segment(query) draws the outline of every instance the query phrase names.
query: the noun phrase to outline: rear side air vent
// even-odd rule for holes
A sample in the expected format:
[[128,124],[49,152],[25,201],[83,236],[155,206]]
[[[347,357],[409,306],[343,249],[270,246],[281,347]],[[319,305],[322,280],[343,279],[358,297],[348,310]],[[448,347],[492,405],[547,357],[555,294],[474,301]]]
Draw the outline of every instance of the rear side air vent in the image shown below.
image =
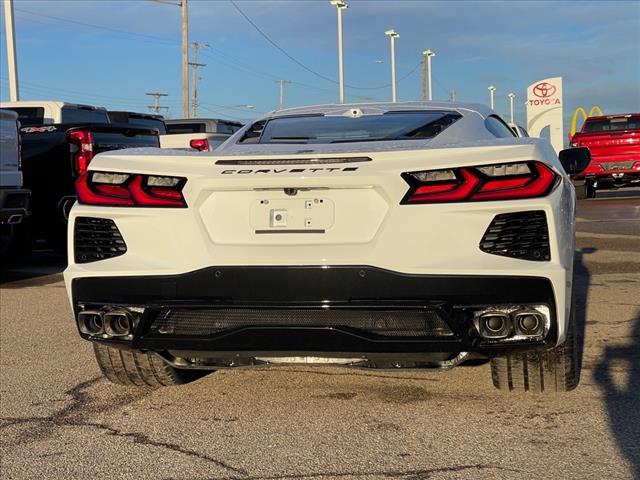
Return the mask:
[[550,252],[548,228],[544,211],[528,211],[496,215],[484,235],[479,246],[482,251],[487,253],[532,261],[550,261]]
[[74,254],[76,263],[87,263],[111,258],[123,255],[128,250],[121,234],[114,222],[110,219],[87,217],[79,217],[75,219],[74,232]]

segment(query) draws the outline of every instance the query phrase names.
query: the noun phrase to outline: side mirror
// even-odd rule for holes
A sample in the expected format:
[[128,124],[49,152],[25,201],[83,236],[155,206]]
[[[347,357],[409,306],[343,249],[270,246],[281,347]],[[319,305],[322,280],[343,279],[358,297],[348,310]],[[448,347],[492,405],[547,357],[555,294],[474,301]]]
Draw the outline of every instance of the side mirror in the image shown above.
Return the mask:
[[586,169],[591,160],[591,155],[589,149],[586,147],[574,147],[576,148],[571,148],[560,151],[559,155],[559,159],[566,173],[570,175],[575,175],[580,173]]

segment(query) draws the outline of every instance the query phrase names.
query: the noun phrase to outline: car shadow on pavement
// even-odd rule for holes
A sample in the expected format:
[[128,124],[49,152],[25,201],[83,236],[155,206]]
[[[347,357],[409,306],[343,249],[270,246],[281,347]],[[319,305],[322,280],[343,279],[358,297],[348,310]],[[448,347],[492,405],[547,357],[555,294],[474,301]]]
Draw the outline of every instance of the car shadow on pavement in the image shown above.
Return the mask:
[[590,285],[590,273],[584,262],[584,256],[594,253],[598,249],[591,247],[586,247],[575,250],[574,259],[574,308],[576,308],[576,325],[577,329],[576,333],[578,352],[578,379],[580,377],[584,355],[584,349],[586,334],[588,293]]
[[0,285],[4,288],[19,288],[27,286],[40,286],[56,282],[62,279],[61,273],[66,267],[66,257],[50,251],[38,251],[33,253],[29,259],[20,263],[3,262],[0,271]]
[[640,309],[634,317],[631,337],[631,343],[626,345],[613,345],[605,347],[603,357],[594,369],[594,379],[601,388],[609,419],[610,427],[620,449],[632,465],[634,478],[640,479],[640,337]]

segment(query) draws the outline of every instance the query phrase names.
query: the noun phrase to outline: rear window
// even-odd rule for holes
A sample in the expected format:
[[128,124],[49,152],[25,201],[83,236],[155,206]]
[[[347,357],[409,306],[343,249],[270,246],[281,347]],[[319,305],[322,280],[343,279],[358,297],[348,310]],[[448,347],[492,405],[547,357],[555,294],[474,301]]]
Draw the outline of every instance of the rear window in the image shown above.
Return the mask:
[[63,107],[61,111],[61,117],[62,123],[109,123],[108,114],[103,110],[95,110],[70,107]]
[[166,124],[167,133],[172,134],[180,134],[201,133],[205,132],[205,123],[176,123],[172,124]]
[[242,125],[236,124],[237,123],[218,122],[216,126],[216,133],[228,134],[232,134],[239,130],[240,129]]
[[434,137],[462,116],[455,112],[430,111],[428,112],[388,112],[382,115],[366,115],[359,117],[333,116],[300,116],[276,118],[255,123],[244,135],[239,143],[284,144],[320,144],[352,142],[429,139]]
[[27,126],[41,125],[44,124],[44,107],[20,107],[18,108],[9,108],[7,109],[13,111],[18,114],[18,119],[22,127]]
[[142,116],[138,114],[130,114],[127,112],[108,112],[111,123],[125,123],[133,127],[144,128],[150,128],[157,129],[161,135],[166,133],[165,125],[163,120],[147,116]]
[[588,120],[585,124],[583,131],[587,133],[613,131],[636,130],[640,129],[640,116],[635,117],[617,117],[592,120]]
[[485,119],[485,125],[488,131],[492,133],[495,137],[500,138],[511,138],[515,136],[514,131],[498,117],[494,115],[491,115]]

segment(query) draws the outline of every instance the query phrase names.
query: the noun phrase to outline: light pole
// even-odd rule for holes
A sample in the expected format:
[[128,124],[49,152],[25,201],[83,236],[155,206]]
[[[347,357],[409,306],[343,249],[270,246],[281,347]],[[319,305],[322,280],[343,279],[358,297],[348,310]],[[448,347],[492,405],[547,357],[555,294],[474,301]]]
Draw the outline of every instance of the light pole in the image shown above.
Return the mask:
[[397,100],[396,78],[395,57],[395,39],[399,38],[399,34],[393,29],[385,31],[385,35],[389,36],[390,40],[391,69],[391,79],[392,97],[392,101],[394,104]]
[[282,80],[274,80],[274,82],[279,84],[279,110],[283,110],[284,108],[285,88],[285,84],[290,83],[291,83],[291,81],[280,79]]
[[494,85],[490,85],[488,88],[488,89],[490,93],[490,106],[493,111],[494,108],[494,94],[497,89],[496,88]]
[[9,84],[10,90],[10,101],[14,102],[19,100],[19,94],[18,75],[16,53],[14,15],[13,0],[5,0],[4,5],[6,42]]
[[516,97],[515,93],[511,92],[508,95],[508,96],[510,103],[510,123],[514,124],[514,100]]
[[337,9],[338,33],[338,52],[339,74],[339,103],[343,104],[345,100],[344,81],[343,49],[343,37],[342,16],[343,10],[347,10],[348,6],[343,0],[330,0],[331,5],[334,5]]
[[422,52],[424,58],[423,59],[423,101],[426,97],[425,90],[425,85],[426,81],[425,74],[425,62],[426,64],[426,71],[428,79],[428,100],[431,101],[432,99],[432,81],[431,58],[437,55],[432,50],[428,49]]

